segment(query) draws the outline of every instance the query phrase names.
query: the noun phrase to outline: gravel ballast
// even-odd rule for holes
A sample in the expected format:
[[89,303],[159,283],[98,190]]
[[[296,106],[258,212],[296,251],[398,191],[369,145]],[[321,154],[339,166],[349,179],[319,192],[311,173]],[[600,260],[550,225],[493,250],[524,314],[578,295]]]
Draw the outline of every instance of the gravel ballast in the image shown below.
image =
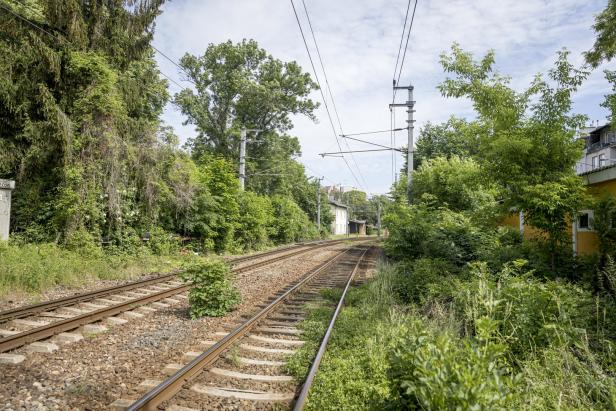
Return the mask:
[[[135,397],[135,387],[146,379],[159,380],[164,379],[163,368],[170,363],[184,364],[184,352],[195,351],[202,341],[221,339],[213,335],[218,331],[228,330],[230,325],[239,324],[242,316],[254,313],[258,304],[262,304],[277,291],[288,285],[346,246],[336,245],[325,249],[318,249],[258,269],[237,274],[235,283],[242,296],[242,302],[236,310],[225,317],[191,320],[188,316],[188,304],[186,300],[168,308],[164,308],[123,325],[112,327],[106,332],[85,338],[81,341],[61,346],[59,350],[49,354],[27,353],[25,362],[15,365],[0,365],[0,403],[5,410],[38,410],[49,409],[70,410],[74,409],[85,410],[109,409],[110,403],[120,398]],[[16,350],[16,354],[22,354],[24,350]]]

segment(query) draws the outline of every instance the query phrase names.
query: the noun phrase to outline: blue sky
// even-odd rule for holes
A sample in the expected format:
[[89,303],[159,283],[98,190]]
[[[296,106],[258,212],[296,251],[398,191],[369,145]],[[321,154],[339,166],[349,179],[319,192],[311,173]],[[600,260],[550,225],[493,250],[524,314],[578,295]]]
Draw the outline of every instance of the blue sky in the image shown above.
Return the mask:
[[[546,72],[551,66],[557,51],[564,47],[572,52],[572,62],[582,64],[581,53],[592,46],[594,34],[591,28],[595,15],[606,6],[607,0],[429,0],[419,0],[401,82],[415,84],[416,132],[426,121],[441,122],[452,116],[473,117],[473,110],[468,100],[443,98],[435,87],[445,78],[439,63],[439,55],[455,41],[479,57],[490,49],[496,50],[496,67],[499,72],[512,77],[512,85],[519,89],[525,88],[537,72]],[[407,0],[305,0],[309,11],[345,133],[388,129],[390,124],[391,83]],[[253,38],[277,59],[298,61],[306,71],[310,65],[289,1],[259,0],[174,0],[165,4],[163,13],[157,20],[154,45],[176,61],[186,52],[201,55],[209,44]],[[293,132],[302,144],[301,162],[306,165],[308,175],[325,176],[325,184],[358,185],[341,158],[322,158],[317,153],[338,150],[325,110],[322,106],[317,113],[318,123],[296,117]],[[389,152],[357,154],[348,160],[363,189],[372,193],[387,193],[392,182],[392,157]],[[574,98],[576,112],[588,115],[591,120],[605,121],[606,112],[599,106],[610,87],[601,74],[604,68],[616,69],[616,61],[595,70]],[[167,105],[163,120],[174,128],[183,141],[195,134],[193,126],[182,126],[184,118],[172,105]],[[187,88],[177,68],[157,54],[160,70]],[[389,144],[389,133],[365,136],[376,143]],[[403,127],[405,116],[403,109],[397,109],[397,127]],[[397,132],[398,146],[406,142],[406,132]],[[368,149],[363,143],[349,142],[351,149]],[[171,83],[170,92],[177,93],[179,87]],[[397,155],[396,166],[400,166],[403,160]],[[320,94],[314,93],[313,99],[320,102]],[[301,13],[301,0],[294,0]]]

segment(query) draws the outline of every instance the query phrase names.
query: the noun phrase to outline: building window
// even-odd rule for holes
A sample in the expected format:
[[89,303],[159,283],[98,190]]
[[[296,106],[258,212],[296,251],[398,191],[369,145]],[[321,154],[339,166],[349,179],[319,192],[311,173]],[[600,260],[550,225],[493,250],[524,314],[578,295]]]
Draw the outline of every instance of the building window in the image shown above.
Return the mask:
[[592,225],[594,214],[592,210],[585,210],[581,211],[577,218],[577,229],[580,231],[591,231],[593,230]]
[[599,162],[599,167],[602,167],[606,165],[606,158],[605,154],[601,154],[597,157],[599,157],[598,164]]
[[597,156],[593,156],[592,159],[592,169],[594,169],[598,167],[598,158]]

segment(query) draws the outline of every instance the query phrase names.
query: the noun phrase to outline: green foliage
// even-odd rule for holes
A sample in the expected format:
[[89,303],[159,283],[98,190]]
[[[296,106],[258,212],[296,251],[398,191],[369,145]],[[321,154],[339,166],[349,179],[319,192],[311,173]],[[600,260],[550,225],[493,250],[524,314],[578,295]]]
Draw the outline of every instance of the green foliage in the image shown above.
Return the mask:
[[616,20],[616,1],[609,0],[606,8],[600,14],[596,16],[595,23],[593,27],[597,35],[593,48],[587,52],[585,56],[588,63],[596,67],[605,60],[609,61],[616,56],[616,31],[614,28],[614,23]]
[[239,207],[239,213],[238,226],[235,233],[236,239],[244,250],[260,249],[266,246],[269,241],[269,236],[274,221],[272,204],[269,197],[261,196],[251,192],[243,192],[238,195]]
[[443,333],[430,333],[420,321],[409,323],[405,329],[403,335],[396,347],[390,355],[391,368],[389,374],[395,389],[395,397],[398,409],[458,410],[464,409],[501,410],[509,409],[509,404],[515,396],[515,381],[500,360],[502,353],[499,346],[491,344],[482,345],[467,341],[461,342],[454,336]]
[[[434,207],[424,201],[411,206],[399,205],[392,207],[383,220],[389,231],[385,244],[385,250],[391,257],[398,260],[423,257],[445,260],[453,266],[461,267],[467,262],[479,259],[496,244],[495,236],[476,224],[467,215],[442,208]],[[424,196],[423,200],[430,200]]]
[[272,204],[275,218],[272,227],[272,238],[277,243],[286,243],[317,238],[319,234],[316,228],[299,206],[291,199],[281,195],[272,197]]
[[181,276],[183,280],[191,285],[191,289],[189,293],[190,315],[193,319],[205,316],[212,316],[216,317],[223,316],[237,306],[241,300],[239,292],[234,288],[229,267],[223,261],[206,261],[208,262],[194,264],[188,267],[182,272]]
[[447,207],[452,211],[475,210],[482,215],[489,213],[489,208],[495,209],[495,190],[489,187],[485,181],[481,167],[472,159],[463,159],[454,155],[448,159],[441,157],[434,158],[423,163],[413,176],[413,198],[420,198],[425,194],[431,194],[440,205]]
[[[456,156],[463,158],[470,157],[476,154],[478,146],[477,136],[478,132],[476,123],[470,123],[465,120],[454,117],[451,117],[448,121],[442,124],[433,124],[429,122],[424,125],[420,131],[416,146],[414,160],[416,169],[427,160],[434,159],[438,157],[450,158]],[[406,165],[403,170],[406,172]]]
[[[122,255],[105,255],[86,237],[87,233],[81,232],[82,239],[78,241],[75,237],[71,243],[73,249],[69,249],[52,244],[23,244],[15,245],[0,241],[0,252],[3,262],[0,266],[0,294],[19,291],[39,293],[52,287],[59,286],[66,287],[82,285],[93,280],[129,279],[155,271],[167,271],[179,265],[177,259],[169,256],[162,257],[143,254],[137,257]],[[79,248],[78,243],[85,245],[85,248]]]
[[609,111],[608,119],[611,123],[612,127],[616,127],[616,71],[604,70],[606,79],[612,86],[612,93],[605,95],[605,99],[600,105],[605,108]]
[[[441,62],[446,72],[454,74],[452,78],[448,78],[438,87],[444,96],[470,98],[478,115],[475,128],[478,132],[477,143],[477,154],[473,157],[479,162],[487,178],[495,184],[504,200],[503,205],[505,210],[516,209],[528,213],[528,222],[544,231],[547,235],[553,255],[565,236],[565,228],[577,209],[583,204],[582,183],[573,170],[581,155],[581,144],[575,137],[577,130],[585,123],[585,116],[571,114],[572,104],[571,97],[589,73],[583,68],[575,68],[568,60],[569,53],[565,50],[559,52],[554,66],[548,73],[548,81],[538,74],[526,90],[519,92],[510,87],[510,79],[493,72],[494,53],[490,52],[479,61],[475,61],[472,55],[454,44],[450,55],[442,54]],[[553,260],[552,271],[557,269]]]
[[235,45],[230,41],[216,45],[210,44],[204,54],[199,57],[187,54],[182,58],[180,63],[189,76],[197,84],[198,94],[186,88],[175,96],[175,103],[196,127],[199,134],[191,143],[194,155],[198,158],[205,152],[213,151],[226,157],[234,157],[239,143],[239,125],[259,129],[263,132],[274,131],[286,132],[292,126],[289,116],[293,114],[302,114],[312,118],[317,104],[313,102],[307,96],[316,86],[307,73],[303,73],[299,65],[295,62],[284,63],[272,57],[253,40],[245,40]]

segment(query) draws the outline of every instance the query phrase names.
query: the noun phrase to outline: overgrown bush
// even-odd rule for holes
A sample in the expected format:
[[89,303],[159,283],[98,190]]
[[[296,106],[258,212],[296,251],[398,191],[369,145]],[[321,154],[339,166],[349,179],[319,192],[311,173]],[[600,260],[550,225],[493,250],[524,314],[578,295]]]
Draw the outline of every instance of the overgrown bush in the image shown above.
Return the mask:
[[430,204],[430,199],[425,195],[423,201],[411,206],[403,205],[395,205],[385,218],[385,222],[389,231],[389,236],[386,240],[385,249],[392,258],[400,260],[425,257],[444,260],[460,268],[467,262],[480,259],[498,243],[493,232],[477,225],[464,213],[456,212]]
[[269,197],[260,196],[252,192],[242,192],[238,195],[239,213],[238,225],[235,232],[236,240],[241,248],[246,251],[263,248],[268,244],[270,232],[272,231],[272,225],[274,221],[272,204]]
[[241,300],[239,292],[235,288],[232,281],[230,269],[224,262],[211,260],[203,263],[198,263],[187,267],[181,275],[182,279],[192,286],[189,293],[190,315],[193,319],[205,316],[211,316],[216,317],[223,316],[237,306]]
[[501,361],[502,347],[495,344],[480,344],[470,341],[460,341],[457,337],[442,333],[433,334],[427,330],[421,321],[417,320],[406,323],[404,335],[390,353],[389,362],[391,366],[389,373],[395,393],[396,409],[457,410],[482,409],[486,410],[509,409],[508,405],[515,396],[515,379]]
[[307,215],[291,198],[279,195],[272,197],[272,204],[275,218],[272,225],[272,237],[275,242],[279,244],[288,243],[296,241],[318,238],[319,234],[317,228],[309,219]]
[[452,270],[451,264],[442,259],[419,258],[419,259],[409,261],[401,263],[396,267],[397,274],[397,278],[392,288],[404,303],[420,303],[424,301],[430,290],[431,286],[441,283],[447,278],[451,276]]

